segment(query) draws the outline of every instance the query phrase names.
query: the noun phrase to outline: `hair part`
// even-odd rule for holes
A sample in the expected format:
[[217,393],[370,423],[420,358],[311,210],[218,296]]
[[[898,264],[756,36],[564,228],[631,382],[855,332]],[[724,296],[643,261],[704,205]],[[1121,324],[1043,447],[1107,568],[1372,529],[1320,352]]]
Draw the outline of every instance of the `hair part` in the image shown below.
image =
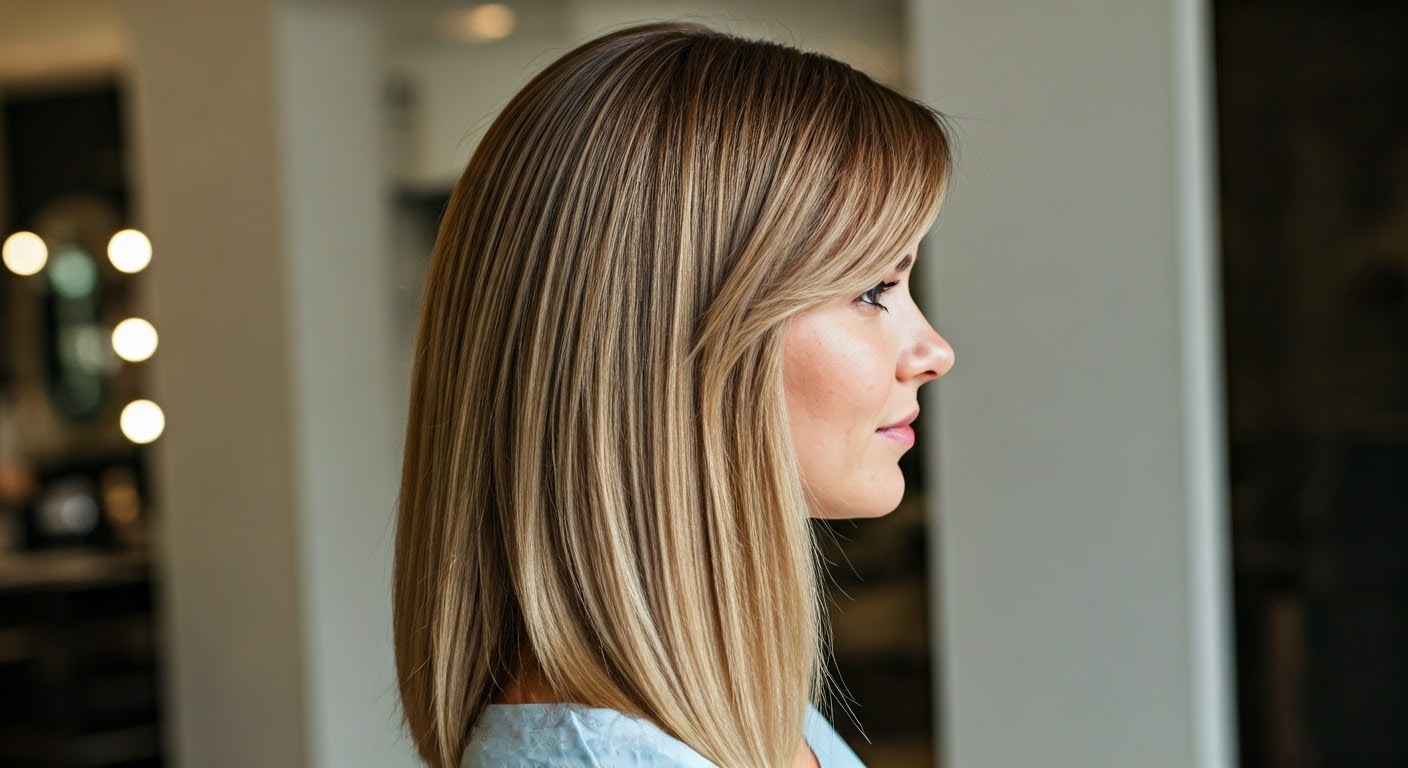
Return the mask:
[[394,634],[404,716],[421,756],[434,766],[457,766],[480,714],[524,661],[535,661],[561,700],[647,718],[718,765],[786,765],[799,746],[807,706],[823,696],[828,638],[818,561],[784,406],[780,355],[786,324],[795,314],[849,291],[857,293],[893,266],[900,248],[928,227],[940,204],[951,164],[950,142],[938,114],[828,57],[684,24],[656,24],[621,30],[576,48],[535,77],[494,120],[455,188],[441,226],[424,293],[405,446],[394,565]]

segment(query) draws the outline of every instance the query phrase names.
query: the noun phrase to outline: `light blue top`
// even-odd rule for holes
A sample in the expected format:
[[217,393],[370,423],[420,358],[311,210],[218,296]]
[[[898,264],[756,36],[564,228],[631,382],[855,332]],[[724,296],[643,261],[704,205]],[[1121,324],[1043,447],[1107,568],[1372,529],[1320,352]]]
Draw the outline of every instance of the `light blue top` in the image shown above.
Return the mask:
[[[489,705],[476,724],[460,768],[639,768],[659,766],[674,768],[719,768],[715,764],[648,721],[610,709],[554,704]],[[805,726],[805,738],[822,768],[864,768],[863,764],[814,706],[809,708]]]

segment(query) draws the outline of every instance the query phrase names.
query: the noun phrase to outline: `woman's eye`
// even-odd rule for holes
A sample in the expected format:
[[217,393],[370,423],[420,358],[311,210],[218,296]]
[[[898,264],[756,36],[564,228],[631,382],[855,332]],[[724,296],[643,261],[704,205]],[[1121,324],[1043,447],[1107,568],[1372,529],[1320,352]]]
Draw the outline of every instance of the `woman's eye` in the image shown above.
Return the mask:
[[887,307],[879,302],[880,296],[890,289],[898,285],[898,281],[893,282],[882,282],[859,295],[855,300],[863,304],[877,307],[884,310],[888,311]]

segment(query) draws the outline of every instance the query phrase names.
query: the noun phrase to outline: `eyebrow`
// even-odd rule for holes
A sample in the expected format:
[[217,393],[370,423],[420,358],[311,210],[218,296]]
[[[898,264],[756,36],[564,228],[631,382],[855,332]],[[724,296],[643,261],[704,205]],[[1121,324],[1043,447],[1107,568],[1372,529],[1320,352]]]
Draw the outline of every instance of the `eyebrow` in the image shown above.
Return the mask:
[[909,268],[913,262],[913,257],[909,255],[905,255],[897,264],[894,269],[896,271],[902,272]]

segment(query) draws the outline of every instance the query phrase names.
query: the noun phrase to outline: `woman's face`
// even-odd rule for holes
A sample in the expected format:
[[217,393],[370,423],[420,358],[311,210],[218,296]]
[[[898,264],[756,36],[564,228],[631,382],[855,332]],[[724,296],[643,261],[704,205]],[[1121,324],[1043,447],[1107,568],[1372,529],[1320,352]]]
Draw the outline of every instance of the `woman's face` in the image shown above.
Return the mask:
[[791,434],[803,479],[813,499],[812,517],[851,518],[883,516],[897,507],[903,495],[905,482],[897,460],[914,445],[915,435],[909,424],[918,413],[918,387],[945,374],[954,364],[954,351],[925,318],[911,296],[910,277],[919,242],[916,238],[895,261],[895,266],[880,284],[858,296],[847,295],[794,317],[784,339],[784,386]]

